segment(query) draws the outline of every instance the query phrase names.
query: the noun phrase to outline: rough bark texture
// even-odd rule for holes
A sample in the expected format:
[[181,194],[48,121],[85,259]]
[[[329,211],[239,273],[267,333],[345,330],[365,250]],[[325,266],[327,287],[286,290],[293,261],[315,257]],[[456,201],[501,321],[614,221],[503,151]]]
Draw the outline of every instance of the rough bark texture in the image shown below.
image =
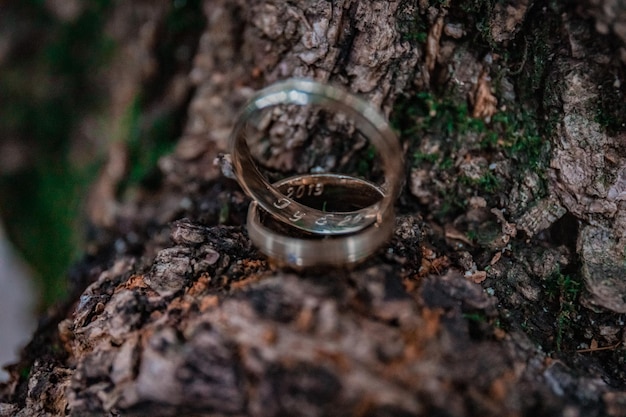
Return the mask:
[[[208,0],[204,2],[205,26],[190,64],[164,81],[158,108],[187,108],[187,121],[175,151],[158,162],[163,179],[157,189],[143,191],[123,202],[115,201],[115,151],[90,200],[90,218],[96,227],[84,262],[75,267],[73,299],[49,313],[0,394],[0,415],[116,415],[273,416],[283,415],[428,416],[626,416],[626,388],[624,314],[626,310],[626,159],[623,109],[626,13],[619,2],[591,2],[580,6],[533,1],[513,3],[485,2],[338,1],[250,1]],[[398,204],[400,214],[392,241],[374,257],[352,270],[309,271],[299,274],[274,268],[249,242],[243,225],[248,201],[233,181],[223,177],[213,161],[224,148],[237,109],[254,90],[292,75],[340,84],[369,100],[397,121],[407,154],[407,184]],[[161,68],[153,53],[168,5],[153,1],[115,4],[110,31],[126,49],[112,66],[125,74],[124,82],[110,83],[111,102],[124,102]],[[524,141],[532,127],[516,125],[513,133],[528,149],[507,143],[505,122],[496,115],[506,112],[531,114],[539,122],[540,142],[531,151]],[[275,166],[307,171],[298,158],[301,146],[284,150]],[[420,93],[431,92],[428,112],[416,114],[405,104]],[[476,119],[500,135],[488,143],[488,133],[461,124]],[[407,123],[422,124],[419,141],[412,141],[403,130]],[[464,200],[454,211],[443,210],[452,195]],[[452,130],[437,118],[444,113],[451,118]],[[460,119],[446,102],[466,111]]]

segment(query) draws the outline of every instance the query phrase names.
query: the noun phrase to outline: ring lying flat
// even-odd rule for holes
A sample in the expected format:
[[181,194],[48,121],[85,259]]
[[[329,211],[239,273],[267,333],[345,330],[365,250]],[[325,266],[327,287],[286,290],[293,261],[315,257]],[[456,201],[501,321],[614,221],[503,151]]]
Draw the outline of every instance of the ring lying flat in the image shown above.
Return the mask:
[[[341,89],[308,80],[292,79],[271,86],[258,92],[247,104],[237,120],[230,137],[230,152],[235,174],[241,186],[250,197],[267,212],[277,219],[296,228],[316,234],[326,235],[347,234],[356,232],[376,223],[382,223],[385,217],[393,217],[393,205],[400,189],[402,174],[402,154],[397,138],[382,115],[365,101]],[[246,127],[253,116],[265,109],[285,104],[293,104],[301,106],[318,105],[326,109],[344,112],[354,120],[356,129],[362,133],[379,152],[384,172],[385,181],[381,188],[384,192],[382,199],[371,206],[348,212],[334,213],[332,217],[322,210],[309,207],[297,201],[291,196],[280,192],[266,180],[257,167],[246,140]],[[315,194],[315,188],[305,190]],[[326,221],[319,224],[322,217],[326,217]],[[355,177],[343,176],[355,181]]]
[[[390,238],[396,217],[388,215],[357,233],[331,236],[320,236],[316,234],[295,230],[287,224],[281,223],[267,214],[256,201],[252,201],[248,209],[247,228],[251,241],[266,255],[281,264],[299,268],[317,266],[339,266],[357,263],[372,254]],[[325,214],[329,217],[319,222],[323,222],[343,211],[346,201],[352,201],[356,204],[372,204],[376,201],[385,198],[384,192],[377,186],[367,181],[354,179],[339,175],[323,174],[319,175],[299,175],[272,184],[281,192],[287,195],[292,190],[295,200],[306,201],[314,206],[327,205],[339,211]],[[308,190],[310,184],[324,184],[323,193],[297,196],[297,191],[301,186]]]

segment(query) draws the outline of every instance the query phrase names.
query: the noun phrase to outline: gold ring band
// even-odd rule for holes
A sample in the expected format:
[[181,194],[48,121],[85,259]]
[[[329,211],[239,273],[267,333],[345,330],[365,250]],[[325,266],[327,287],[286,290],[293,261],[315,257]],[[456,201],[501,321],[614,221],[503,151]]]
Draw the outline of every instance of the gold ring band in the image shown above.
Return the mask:
[[[402,154],[397,138],[382,115],[368,103],[352,94],[338,88],[303,79],[291,79],[273,85],[260,91],[246,104],[237,120],[230,137],[230,153],[235,174],[244,191],[263,209],[279,220],[296,228],[309,232],[322,235],[350,234],[364,229],[375,223],[381,224],[387,216],[393,219],[393,206],[400,189],[403,171]],[[246,139],[246,128],[251,119],[262,110],[285,104],[302,106],[317,105],[329,110],[344,112],[354,120],[355,128],[362,133],[376,149],[380,155],[384,174],[384,184],[380,186],[384,193],[383,199],[370,206],[349,212],[336,213],[331,217],[324,211],[309,207],[290,196],[280,192],[264,177],[255,163]],[[316,189],[312,188],[306,191],[314,193]],[[320,218],[326,218],[326,222],[320,222]]]
[[[395,219],[394,215],[387,215],[357,233],[329,236],[321,236],[317,234],[304,232],[294,233],[290,225],[275,221],[273,227],[264,223],[273,221],[256,201],[252,201],[249,207],[247,221],[248,234],[252,242],[267,256],[280,264],[298,268],[317,266],[342,266],[357,263],[372,254],[390,238],[393,230]],[[323,183],[328,188],[343,189],[340,198],[350,200],[358,196],[366,204],[385,197],[384,191],[370,182],[332,174],[322,174],[320,175],[303,175],[291,177],[272,184],[279,192],[288,193],[289,188],[296,189],[303,186],[307,189],[309,185]],[[330,195],[306,196],[311,201],[317,200],[316,205],[321,205]],[[337,212],[326,214],[334,216]],[[330,205],[336,205],[333,200]]]

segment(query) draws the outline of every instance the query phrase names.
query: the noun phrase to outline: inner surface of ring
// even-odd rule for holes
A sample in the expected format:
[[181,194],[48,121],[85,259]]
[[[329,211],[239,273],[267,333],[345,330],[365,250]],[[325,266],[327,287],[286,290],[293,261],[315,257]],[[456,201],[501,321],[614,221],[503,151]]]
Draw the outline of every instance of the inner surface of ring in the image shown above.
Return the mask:
[[376,185],[368,181],[352,177],[334,174],[310,174],[290,177],[273,184],[278,190],[288,197],[317,210],[335,214],[356,212],[366,207],[376,206],[384,197],[384,192]]
[[[281,180],[272,185],[286,195],[291,195],[294,200],[316,209],[326,212],[328,216],[334,216],[341,213],[351,212],[378,204],[384,196],[384,192],[377,185],[364,180],[333,174],[316,174],[312,175],[299,175]],[[357,234],[361,231],[346,234],[325,236],[295,228],[288,224],[279,221],[264,210],[259,209],[259,221],[266,227],[279,234],[293,238],[318,240],[341,239],[348,235]],[[323,215],[319,220],[324,221]],[[371,225],[367,227],[375,227]]]
[[[273,184],[279,191],[295,200],[312,208],[326,212],[329,217],[341,213],[352,212],[378,204],[384,196],[384,192],[376,185],[367,181],[346,176],[331,174],[312,174],[310,175],[300,175],[284,179]],[[259,216],[262,224],[277,232],[291,237],[307,239],[314,238],[320,239],[319,235],[293,227],[286,223],[278,221],[264,210],[260,210]],[[332,237],[321,237],[327,239]]]

